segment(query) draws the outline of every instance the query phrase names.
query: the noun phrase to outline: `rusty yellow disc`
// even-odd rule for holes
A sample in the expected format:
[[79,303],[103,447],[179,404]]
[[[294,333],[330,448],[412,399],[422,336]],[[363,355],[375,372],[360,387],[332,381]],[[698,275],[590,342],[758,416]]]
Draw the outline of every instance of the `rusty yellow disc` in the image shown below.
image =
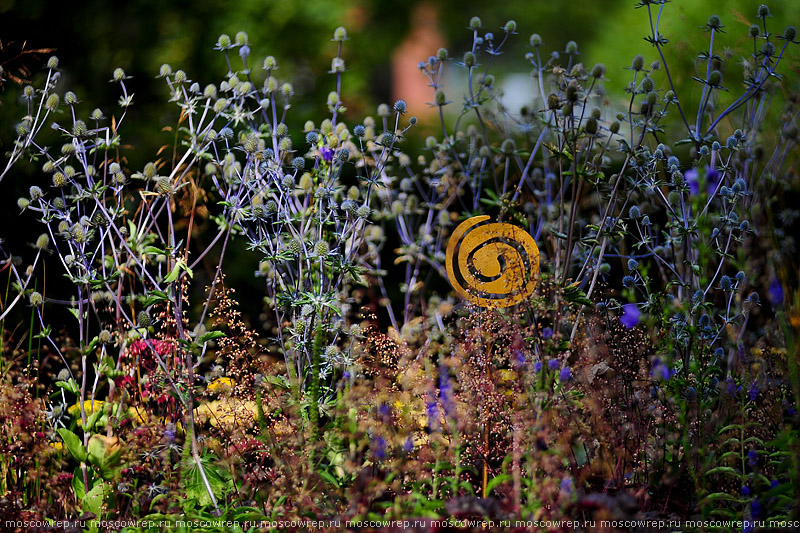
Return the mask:
[[470,218],[459,225],[449,239],[446,256],[446,268],[451,285],[460,296],[478,306],[502,308],[513,306],[528,298],[534,291],[539,276],[539,249],[531,235],[519,227],[504,223],[480,224],[491,217],[483,215]]

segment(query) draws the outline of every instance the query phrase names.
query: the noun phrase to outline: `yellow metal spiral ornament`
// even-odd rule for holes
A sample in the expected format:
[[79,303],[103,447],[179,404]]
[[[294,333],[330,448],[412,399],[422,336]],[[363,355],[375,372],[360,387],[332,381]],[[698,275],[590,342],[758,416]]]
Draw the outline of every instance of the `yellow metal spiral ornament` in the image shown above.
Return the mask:
[[480,224],[491,217],[484,215],[467,219],[456,228],[448,242],[446,257],[446,268],[451,285],[460,296],[478,306],[502,308],[513,306],[528,298],[534,291],[539,275],[539,249],[531,235],[519,227],[504,223]]

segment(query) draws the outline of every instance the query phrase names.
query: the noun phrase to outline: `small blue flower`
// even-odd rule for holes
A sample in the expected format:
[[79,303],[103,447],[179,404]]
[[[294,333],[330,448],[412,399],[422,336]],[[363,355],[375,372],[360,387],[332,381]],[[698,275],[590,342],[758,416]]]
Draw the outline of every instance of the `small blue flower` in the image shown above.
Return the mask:
[[749,397],[750,401],[755,401],[758,395],[759,391],[756,383],[754,379],[751,385],[748,392]]
[[747,452],[748,462],[751,467],[755,467],[756,466],[758,457],[757,458],[757,453],[755,450],[751,450]]
[[526,361],[525,356],[522,350],[516,349],[518,350],[514,350],[512,364],[518,368],[524,366]]
[[744,496],[748,496],[751,494],[751,490],[748,486],[744,485],[746,486],[742,486],[741,491],[741,495]]
[[737,385],[731,376],[728,376],[726,380],[726,389],[728,393],[732,396],[736,396],[742,389],[741,385]]
[[758,498],[754,498],[751,503],[751,516],[754,520],[758,519],[762,516],[763,512],[763,506],[760,502]]
[[783,303],[784,299],[784,292],[782,286],[780,282],[777,278],[773,278],[770,284],[769,289],[769,297],[774,307],[778,307]]
[[552,338],[553,334],[553,332],[552,328],[547,327],[542,330],[542,335],[543,339],[548,339]]
[[374,450],[373,451],[375,458],[379,460],[382,460],[386,458],[386,441],[384,437],[379,436],[374,439],[373,446]]
[[449,371],[445,366],[441,366],[439,374],[439,393],[444,411],[446,417],[451,418],[455,413],[455,404],[453,400],[452,387],[449,376]]
[[378,409],[378,412],[380,415],[385,417],[390,415],[391,414],[391,410],[390,406],[386,403],[381,403],[381,404]]
[[411,436],[408,436],[405,440],[402,448],[405,453],[410,453],[414,450],[414,445],[413,440]]
[[568,381],[571,377],[571,372],[569,367],[565,367],[561,369],[559,376],[559,380],[560,382],[564,382]]
[[775,479],[770,482],[770,489],[774,489],[781,485],[780,484],[779,480]]
[[533,370],[534,368],[534,373],[538,373],[542,370],[543,364],[541,361],[536,361],[538,362],[534,363]]
[[319,149],[322,158],[327,162],[331,162],[333,158],[333,150],[327,147],[328,146],[324,146]]
[[548,362],[548,364],[549,368],[554,370],[558,368],[559,368],[560,364],[558,360],[556,359],[550,359]]
[[625,304],[623,307],[623,314],[620,318],[621,324],[628,329],[632,329],[634,327],[639,323],[641,316],[641,312],[636,304]]
[[428,430],[434,431],[438,428],[439,420],[439,415],[438,404],[434,393],[429,393],[429,397],[426,406],[427,415],[428,419]]

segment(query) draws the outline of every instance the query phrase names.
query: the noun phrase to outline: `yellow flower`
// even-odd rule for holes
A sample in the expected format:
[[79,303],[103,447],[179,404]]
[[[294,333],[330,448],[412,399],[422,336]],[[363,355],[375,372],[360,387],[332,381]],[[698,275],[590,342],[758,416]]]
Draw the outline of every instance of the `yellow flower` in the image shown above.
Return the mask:
[[222,399],[209,402],[205,402],[196,408],[196,414],[198,422],[208,421],[213,427],[233,425],[235,423],[239,425],[252,426],[256,415],[256,409],[255,402],[251,401],[244,401],[229,397]]
[[56,441],[54,442],[50,442],[49,445],[50,446],[55,449],[60,451],[61,450],[63,449],[63,443],[60,441]]
[[[104,403],[102,400],[85,400],[84,403],[84,409],[87,416],[91,414],[96,411],[102,411]],[[74,405],[70,406],[67,411],[73,417],[81,417],[81,412],[80,401]]]
[[207,390],[210,393],[216,393],[226,391],[230,391],[234,385],[234,381],[228,377],[222,377],[214,380],[208,385]]

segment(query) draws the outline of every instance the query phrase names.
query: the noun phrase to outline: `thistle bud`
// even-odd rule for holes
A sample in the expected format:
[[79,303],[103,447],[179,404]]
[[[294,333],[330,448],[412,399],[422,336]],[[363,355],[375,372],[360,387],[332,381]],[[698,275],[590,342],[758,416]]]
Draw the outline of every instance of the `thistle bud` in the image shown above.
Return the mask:
[[464,58],[463,61],[466,67],[471,68],[475,66],[476,62],[476,57],[474,53],[470,51],[464,54]]
[[58,107],[60,100],[59,94],[54,93],[49,95],[46,101],[45,106],[48,111],[55,111]]
[[30,305],[33,307],[37,307],[41,306],[43,302],[43,298],[40,292],[34,291],[34,292],[30,294],[29,299]]
[[99,342],[103,344],[107,344],[111,342],[113,337],[112,336],[112,335],[108,330],[104,329],[98,334],[98,338]]
[[41,234],[37,239],[35,245],[36,249],[40,250],[44,250],[48,248],[50,241],[48,234]]
[[574,41],[569,41],[566,46],[565,51],[565,52],[569,54],[574,55],[578,53],[578,46],[576,42]]
[[340,26],[334,31],[334,35],[333,40],[339,42],[341,42],[347,39],[347,32],[345,28]]
[[640,71],[643,69],[644,65],[644,59],[642,55],[637,55],[632,59],[631,69],[635,71]]
[[480,29],[482,25],[482,20],[478,17],[472,17],[470,20],[469,25],[469,29],[474,30]]
[[72,130],[73,134],[77,137],[82,137],[87,135],[89,130],[87,126],[84,121],[80,120],[75,120]]
[[172,188],[169,177],[161,177],[156,180],[156,191],[161,195],[168,195],[172,193]]
[[145,310],[141,310],[137,315],[137,325],[140,327],[147,327],[151,326],[153,322],[150,314]]

